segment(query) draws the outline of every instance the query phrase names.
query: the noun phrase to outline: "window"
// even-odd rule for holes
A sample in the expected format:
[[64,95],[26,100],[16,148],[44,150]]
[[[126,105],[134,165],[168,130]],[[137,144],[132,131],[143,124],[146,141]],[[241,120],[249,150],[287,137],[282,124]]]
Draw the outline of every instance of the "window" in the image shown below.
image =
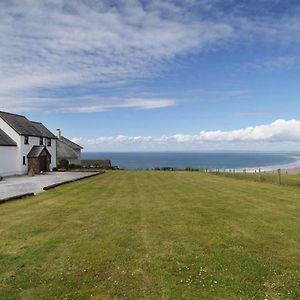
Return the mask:
[[47,146],[51,147],[49,146],[51,146],[51,139],[49,138],[47,138]]
[[45,144],[43,142],[43,137],[40,137],[40,145],[41,145]]
[[26,165],[26,158],[27,157],[23,156],[23,165]]
[[28,136],[24,136],[24,144],[28,145],[29,143],[29,137]]

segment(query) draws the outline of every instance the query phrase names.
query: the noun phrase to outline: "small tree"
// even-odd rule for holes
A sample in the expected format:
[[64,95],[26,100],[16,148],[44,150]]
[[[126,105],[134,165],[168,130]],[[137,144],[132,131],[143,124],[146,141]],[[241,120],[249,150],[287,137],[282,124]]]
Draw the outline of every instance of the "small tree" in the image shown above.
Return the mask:
[[63,159],[59,161],[59,168],[62,169],[68,169],[69,167],[69,161],[65,159]]

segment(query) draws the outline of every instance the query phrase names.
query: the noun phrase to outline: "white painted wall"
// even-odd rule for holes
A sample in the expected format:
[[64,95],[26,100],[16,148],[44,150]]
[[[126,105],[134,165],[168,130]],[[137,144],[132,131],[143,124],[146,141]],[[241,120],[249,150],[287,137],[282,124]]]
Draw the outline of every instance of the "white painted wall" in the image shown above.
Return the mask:
[[7,146],[0,146],[0,176],[4,177],[7,176],[11,176],[16,174],[17,165],[17,161],[16,160],[18,151],[17,147]]
[[[21,136],[20,151],[19,159],[18,163],[19,167],[18,174],[26,174],[28,171],[28,165],[27,156],[33,146],[40,146],[40,137],[37,137],[29,136],[28,141],[29,139],[29,144],[25,144],[25,136]],[[56,139],[51,139],[51,146],[47,146],[47,138],[43,138],[43,142],[49,152],[51,156],[51,160],[50,169],[52,172],[53,168],[56,168]],[[25,156],[26,165],[23,165],[23,156]]]
[[51,155],[51,159],[50,170],[52,170],[57,167],[57,139],[51,139],[51,147],[47,147],[47,149],[50,153]]
[[16,147],[0,147],[0,176],[8,176],[20,174],[19,173],[18,158],[20,154],[20,150],[19,146],[21,141],[21,138],[17,132],[13,129],[4,121],[0,118],[0,127],[11,139],[15,141],[18,146]]

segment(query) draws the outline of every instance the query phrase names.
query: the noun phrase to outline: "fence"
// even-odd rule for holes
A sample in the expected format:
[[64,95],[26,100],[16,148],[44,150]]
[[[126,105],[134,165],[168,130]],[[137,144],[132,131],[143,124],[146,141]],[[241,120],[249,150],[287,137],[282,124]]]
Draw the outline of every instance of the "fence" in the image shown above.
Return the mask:
[[286,171],[279,169],[275,171],[265,172],[260,169],[255,171],[250,171],[252,172],[246,170],[238,171],[234,169],[217,169],[213,170],[205,169],[203,171],[208,173],[212,173],[217,175],[239,179],[249,180],[259,182],[265,182],[274,183],[279,185],[300,186],[300,174],[290,174]]

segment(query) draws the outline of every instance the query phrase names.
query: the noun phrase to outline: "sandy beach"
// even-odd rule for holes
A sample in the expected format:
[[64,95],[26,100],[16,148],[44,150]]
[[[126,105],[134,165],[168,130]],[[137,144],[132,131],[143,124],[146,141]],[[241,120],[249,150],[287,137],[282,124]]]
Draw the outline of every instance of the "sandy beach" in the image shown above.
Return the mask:
[[282,172],[290,174],[300,174],[300,164],[299,166],[288,168],[286,168],[282,169]]
[[288,172],[290,174],[300,174],[300,154],[295,154],[292,156],[298,159],[298,161],[294,163],[294,166],[289,167],[281,169],[284,171],[282,172]]
[[300,174],[300,154],[294,154],[290,156],[293,157],[297,159],[297,161],[289,165],[284,165],[280,167],[280,166],[272,168],[273,169],[268,171],[271,172],[272,172],[278,169],[281,169],[282,171],[282,173],[293,174]]

